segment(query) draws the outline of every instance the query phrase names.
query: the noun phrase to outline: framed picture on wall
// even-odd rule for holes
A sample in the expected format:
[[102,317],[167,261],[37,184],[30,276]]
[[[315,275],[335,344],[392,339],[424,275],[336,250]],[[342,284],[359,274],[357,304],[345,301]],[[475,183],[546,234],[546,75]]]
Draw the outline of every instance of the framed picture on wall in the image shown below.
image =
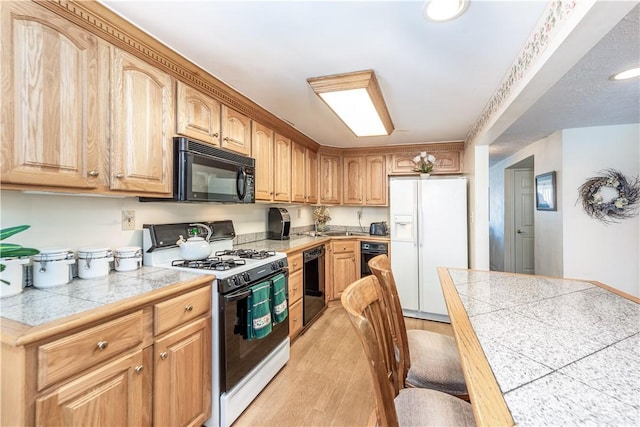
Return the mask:
[[535,176],[536,196],[536,209],[538,210],[557,211],[556,200],[556,171],[546,173]]

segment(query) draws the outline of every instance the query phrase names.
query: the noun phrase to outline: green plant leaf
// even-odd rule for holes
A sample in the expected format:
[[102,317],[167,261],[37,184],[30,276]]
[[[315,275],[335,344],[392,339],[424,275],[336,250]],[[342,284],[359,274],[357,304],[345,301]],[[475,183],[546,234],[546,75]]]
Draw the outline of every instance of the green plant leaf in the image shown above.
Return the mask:
[[13,249],[17,248],[21,248],[22,246],[17,244],[7,243],[0,243],[0,251],[5,250]]
[[39,250],[32,248],[28,248],[18,247],[16,248],[0,248],[0,258],[28,256],[39,254],[40,252]]
[[0,240],[3,240],[13,235],[23,231],[31,227],[28,225],[21,225],[0,230]]

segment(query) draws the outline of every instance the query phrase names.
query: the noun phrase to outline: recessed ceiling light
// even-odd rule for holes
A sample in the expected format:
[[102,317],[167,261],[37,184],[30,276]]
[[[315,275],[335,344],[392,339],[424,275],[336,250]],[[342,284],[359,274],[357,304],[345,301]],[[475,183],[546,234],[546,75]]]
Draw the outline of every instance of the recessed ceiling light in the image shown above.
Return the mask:
[[435,21],[441,22],[451,20],[461,15],[465,11],[468,6],[468,0],[431,0],[426,3],[423,13],[425,18]]
[[357,137],[389,135],[394,129],[377,80],[372,70],[363,71],[306,79],[314,91],[347,126]]
[[610,78],[610,80],[624,80],[629,79],[640,76],[640,67],[636,67],[613,75]]

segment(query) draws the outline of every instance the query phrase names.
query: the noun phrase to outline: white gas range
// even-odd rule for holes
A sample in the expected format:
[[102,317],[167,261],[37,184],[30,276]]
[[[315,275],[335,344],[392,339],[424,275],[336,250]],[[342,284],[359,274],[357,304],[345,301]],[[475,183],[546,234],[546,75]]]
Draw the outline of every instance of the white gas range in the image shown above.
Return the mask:
[[288,274],[286,254],[272,251],[234,250],[232,240],[236,235],[231,221],[214,221],[203,223],[212,230],[210,243],[212,256],[204,260],[186,261],[180,257],[180,249],[176,244],[180,237],[206,237],[207,229],[195,223],[161,224],[151,224],[143,226],[143,264],[158,267],[175,268],[215,275],[212,299],[212,401],[211,418],[204,423],[208,426],[229,426],[242,412],[286,363],[289,358],[289,318],[273,326],[271,332],[262,338],[252,338],[249,333],[248,310],[252,287],[259,284],[285,280],[285,290]]

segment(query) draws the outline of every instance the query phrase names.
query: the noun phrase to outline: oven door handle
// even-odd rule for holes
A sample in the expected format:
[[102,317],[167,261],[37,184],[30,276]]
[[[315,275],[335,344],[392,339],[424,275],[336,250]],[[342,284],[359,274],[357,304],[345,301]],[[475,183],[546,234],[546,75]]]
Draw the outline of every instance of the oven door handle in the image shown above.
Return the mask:
[[239,300],[247,297],[251,295],[251,290],[247,290],[241,292],[229,294],[224,296],[225,303],[226,302],[231,302]]

